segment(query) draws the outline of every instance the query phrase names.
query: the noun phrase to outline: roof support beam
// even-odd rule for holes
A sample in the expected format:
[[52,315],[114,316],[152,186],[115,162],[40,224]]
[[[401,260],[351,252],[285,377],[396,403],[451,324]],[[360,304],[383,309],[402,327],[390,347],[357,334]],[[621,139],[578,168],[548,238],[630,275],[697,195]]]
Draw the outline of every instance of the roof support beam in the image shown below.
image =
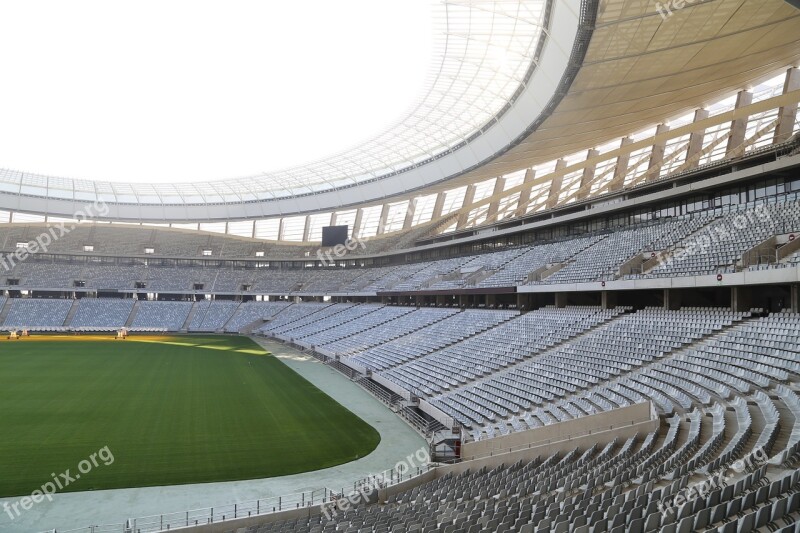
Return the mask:
[[385,233],[386,226],[388,218],[388,215],[390,207],[388,203],[383,203],[380,215],[376,232],[376,236]]
[[284,240],[284,230],[285,226],[284,221],[285,220],[282,216],[279,220],[278,235],[278,240]]
[[[797,118],[798,104],[794,103],[779,108],[778,117],[778,123],[775,130],[774,144],[782,143],[788,140],[792,136]],[[783,90],[784,94],[795,90],[800,89],[800,70],[797,67],[788,69]]]
[[[662,167],[667,140],[665,138],[658,141],[653,145],[648,168],[648,176],[647,181],[653,181],[659,178],[660,172],[657,170]],[[657,126],[656,132],[656,136],[667,133],[670,128],[668,124],[661,124]]]
[[[590,165],[584,168],[581,178],[580,187],[577,194],[578,201],[583,200],[588,197],[591,189],[591,184],[594,178],[596,166]],[[595,149],[590,149],[587,154],[587,160],[599,156],[599,151]]]
[[304,223],[304,227],[302,240],[303,242],[307,242],[309,241],[310,231],[311,219],[311,215],[306,215]]
[[403,225],[403,230],[411,229],[419,197],[415,197],[410,199],[408,205]]
[[[472,204],[474,200],[476,189],[476,184],[471,184],[467,187],[462,205],[462,207],[466,207]],[[457,229],[461,229],[466,226],[468,221],[469,211],[468,209],[459,215],[457,223]]]
[[[739,151],[740,146],[744,143],[749,115],[747,115],[734,119],[731,124],[731,131],[726,150],[726,158],[735,157]],[[735,108],[738,109],[752,104],[753,95],[751,91],[743,90],[738,93],[736,100]]]
[[431,220],[435,220],[439,219],[442,215],[445,198],[445,191],[438,193],[435,201]]
[[360,229],[362,221],[363,215],[363,208],[358,208],[357,210],[352,233],[352,237],[355,239],[360,237]]
[[545,208],[550,209],[556,206],[561,192],[563,181],[563,173],[557,172],[567,167],[566,161],[562,158],[557,161],[555,169],[556,173],[552,180]]
[[487,213],[487,221],[493,221],[496,219],[499,207],[500,199],[500,195],[504,190],[506,181],[505,177],[497,177],[495,184],[492,195],[496,197],[489,205]]
[[[625,151],[618,156],[615,167],[614,174],[609,184],[609,192],[616,192],[620,190],[624,187],[625,178],[627,174],[627,170],[630,158],[630,151]],[[632,138],[628,137],[624,137],[621,141],[621,147],[622,149],[633,142]]]
[[[706,129],[704,127],[703,129],[697,130],[691,133],[689,139],[686,156],[686,161],[692,160],[694,158],[702,151]],[[709,111],[706,109],[697,109],[695,113],[693,122],[696,122],[707,119],[709,115]]]
[[532,188],[532,183],[535,178],[536,172],[532,168],[528,168],[525,173],[523,183],[523,187],[520,191],[520,195],[518,201],[517,208],[514,214],[515,217],[520,217],[526,214],[528,206],[530,202],[530,196]]

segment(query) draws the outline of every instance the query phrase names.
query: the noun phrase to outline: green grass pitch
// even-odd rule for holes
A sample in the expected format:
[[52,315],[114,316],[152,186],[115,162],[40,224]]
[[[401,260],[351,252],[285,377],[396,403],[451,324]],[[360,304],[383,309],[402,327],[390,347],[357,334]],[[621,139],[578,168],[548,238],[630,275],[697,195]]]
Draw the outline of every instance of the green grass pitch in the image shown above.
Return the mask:
[[278,476],[321,469],[354,460],[371,452],[381,440],[377,431],[245,337],[177,336],[169,337],[133,337],[126,340],[75,338],[34,338],[0,343],[0,497],[29,494],[69,468],[73,476],[80,462],[107,445],[115,459],[111,466],[97,466],[63,491],[77,491],[250,479]]

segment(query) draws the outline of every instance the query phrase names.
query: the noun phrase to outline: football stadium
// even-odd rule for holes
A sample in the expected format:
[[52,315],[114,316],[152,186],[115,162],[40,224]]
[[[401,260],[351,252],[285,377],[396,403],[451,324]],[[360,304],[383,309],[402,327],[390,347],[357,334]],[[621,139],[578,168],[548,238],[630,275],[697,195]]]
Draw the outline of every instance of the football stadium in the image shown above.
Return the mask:
[[796,0],[451,0],[308,2],[60,2],[0,3],[0,63],[5,74],[0,95],[0,369],[0,533],[278,533],[533,532],[576,533],[800,532],[800,3]]

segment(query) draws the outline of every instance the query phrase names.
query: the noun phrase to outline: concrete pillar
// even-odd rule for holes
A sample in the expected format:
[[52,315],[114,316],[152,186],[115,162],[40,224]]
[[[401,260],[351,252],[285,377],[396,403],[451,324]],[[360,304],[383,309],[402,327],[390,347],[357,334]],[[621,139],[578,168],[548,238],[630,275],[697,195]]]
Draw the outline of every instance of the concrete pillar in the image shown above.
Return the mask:
[[748,287],[731,287],[731,307],[734,312],[743,312],[747,311],[753,307],[752,302],[752,290]]
[[[630,153],[625,153],[618,156],[613,176],[609,186],[609,192],[616,192],[620,190],[624,187],[625,180],[630,159]],[[621,140],[621,149],[632,143],[633,141],[630,137],[626,137]]]
[[530,311],[530,299],[528,294],[524,293],[516,293],[516,299],[517,309],[521,311]]
[[[686,157],[686,161],[690,161],[698,156],[702,152],[705,134],[705,127],[704,129],[698,130],[690,134]],[[699,109],[695,111],[694,122],[697,122],[708,118],[710,112],[706,109]]]
[[[497,216],[499,207],[500,199],[499,197],[490,202],[487,212],[487,220],[491,222],[495,220]],[[492,195],[495,196],[501,194],[504,190],[506,181],[504,177],[498,177],[496,180]]]
[[555,171],[556,175],[552,179],[546,204],[546,209],[551,209],[557,206],[563,183],[563,175],[559,172],[566,167],[566,161],[563,159],[559,159],[556,164]]
[[496,303],[496,295],[494,294],[487,294],[486,297],[486,305],[487,307],[491,307],[495,305]]
[[532,183],[535,178],[535,171],[529,168],[526,171],[523,182],[523,188],[521,189],[517,207],[514,217],[520,217],[526,214],[530,199],[530,195],[532,187]]
[[796,313],[800,312],[800,285],[795,284],[790,286],[791,293],[789,305],[792,312]]
[[412,225],[418,200],[416,197],[409,200],[407,210],[404,221],[403,228],[405,230],[410,229]]
[[[659,170],[663,163],[665,149],[667,141],[665,140],[657,140],[654,144],[649,161],[647,182],[659,179]],[[667,124],[661,124],[657,126],[656,132],[656,136],[666,133],[671,129]]]
[[563,292],[555,293],[555,306],[558,308],[563,308],[567,307],[568,298],[568,294]]
[[664,308],[667,310],[679,310],[682,305],[682,297],[680,291],[675,289],[664,289],[663,294]]
[[603,309],[611,309],[617,306],[617,293],[612,291],[603,291],[601,294],[601,305]]
[[[778,123],[776,127],[774,140],[775,144],[785,142],[792,136],[795,123],[797,118],[798,104],[794,103],[780,108],[778,114]],[[800,89],[800,69],[796,68],[791,68],[787,71],[783,94]]]
[[437,196],[435,201],[434,206],[432,213],[432,220],[436,220],[442,216],[444,202],[445,198],[445,192],[440,192]]
[[[591,183],[595,175],[596,165],[592,164],[585,167],[581,176],[580,187],[577,193],[577,200],[580,201],[587,198],[591,189]],[[599,151],[595,149],[590,149],[587,153],[587,160],[599,156]]]
[[[474,200],[476,188],[476,184],[471,184],[467,187],[462,206],[463,208],[472,204]],[[467,225],[469,214],[469,210],[459,214],[456,228],[461,229]]]
[[360,237],[360,229],[363,217],[363,209],[359,208],[356,212],[356,216],[354,222],[354,226],[351,233],[354,239]]
[[[746,116],[735,119],[731,124],[731,134],[728,140],[726,152],[726,157],[732,157],[741,155],[741,151],[740,147],[744,143],[746,134],[747,124],[749,116]],[[751,104],[753,96],[752,92],[744,90],[738,93],[735,106],[738,109]]]
[[303,242],[307,242],[309,241],[310,231],[311,217],[308,215],[306,215],[305,220],[302,240]]
[[278,235],[278,240],[283,240],[284,238],[284,218],[280,218],[279,220]]
[[388,218],[388,215],[390,207],[388,203],[384,203],[382,207],[379,219],[377,228],[376,235],[382,235],[385,231],[386,226]]

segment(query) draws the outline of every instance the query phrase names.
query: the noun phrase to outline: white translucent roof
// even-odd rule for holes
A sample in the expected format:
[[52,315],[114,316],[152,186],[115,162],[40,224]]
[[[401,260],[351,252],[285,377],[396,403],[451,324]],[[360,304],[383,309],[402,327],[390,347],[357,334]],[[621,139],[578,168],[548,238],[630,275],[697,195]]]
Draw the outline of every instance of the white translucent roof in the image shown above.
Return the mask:
[[432,68],[425,89],[400,120],[372,139],[337,155],[292,168],[242,178],[193,183],[117,183],[42,176],[15,170],[0,170],[0,192],[78,200],[100,199],[107,202],[159,204],[191,204],[243,202],[300,196],[355,185],[393,175],[417,166],[463,146],[508,109],[523,88],[533,67],[546,16],[547,0],[432,0],[433,26]]

